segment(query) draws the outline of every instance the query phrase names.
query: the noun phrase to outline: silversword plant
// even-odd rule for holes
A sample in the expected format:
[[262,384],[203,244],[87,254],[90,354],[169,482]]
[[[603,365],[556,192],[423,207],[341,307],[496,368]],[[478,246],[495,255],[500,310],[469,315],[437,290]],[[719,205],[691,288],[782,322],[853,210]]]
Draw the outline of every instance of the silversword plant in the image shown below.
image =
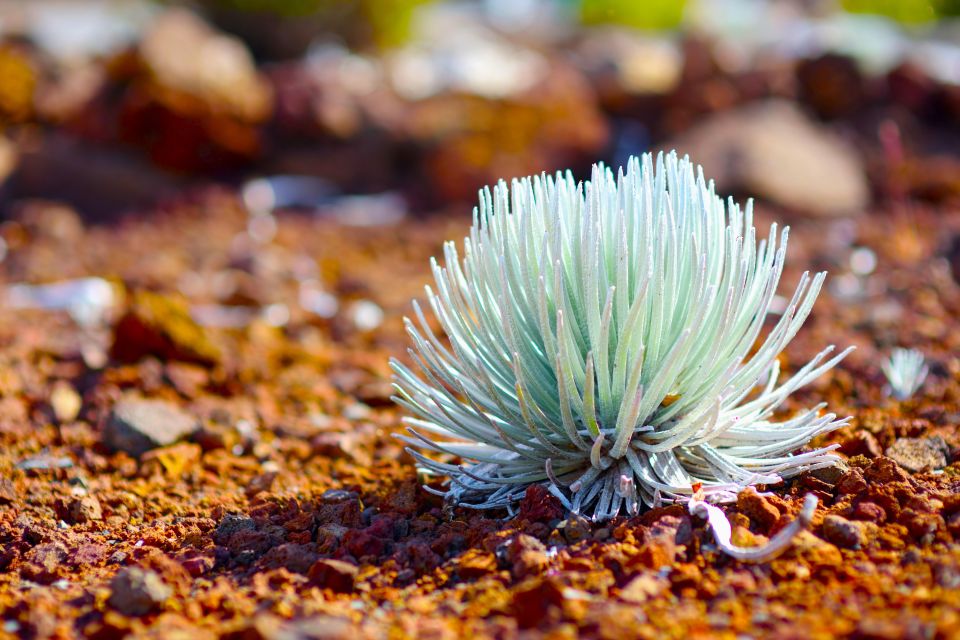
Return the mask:
[[901,401],[909,399],[920,389],[929,372],[923,353],[917,350],[911,349],[895,348],[889,359],[883,362],[881,366],[888,381],[891,393],[896,399]]
[[757,239],[751,204],[725,203],[688,159],[671,155],[630,159],[625,172],[594,166],[590,182],[577,183],[569,173],[520,179],[482,191],[461,259],[454,242],[444,245],[445,265],[431,262],[437,289],[425,288],[430,310],[447,338],[438,337],[422,308],[414,302],[414,320],[407,320],[412,368],[394,359],[396,400],[415,416],[406,418],[408,449],[425,470],[449,477],[442,495],[452,503],[478,508],[513,507],[530,484],[543,483],[570,511],[603,520],[663,501],[724,501],[748,485],[776,483],[799,472],[835,464],[831,446],[798,453],[812,438],[847,423],[818,405],[776,422],[772,417],[790,394],[837,364],[850,350],[832,356],[832,345],[781,381],[779,356],[809,315],[826,274],[803,274],[793,294],[764,338],[760,340],[783,271],[788,232],[773,225],[766,239]]

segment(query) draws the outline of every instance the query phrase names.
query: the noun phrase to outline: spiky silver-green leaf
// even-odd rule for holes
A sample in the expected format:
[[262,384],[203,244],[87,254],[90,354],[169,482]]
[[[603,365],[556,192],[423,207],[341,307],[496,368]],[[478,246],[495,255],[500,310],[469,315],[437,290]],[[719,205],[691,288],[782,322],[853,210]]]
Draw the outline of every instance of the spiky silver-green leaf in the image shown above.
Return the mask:
[[398,402],[409,410],[407,442],[422,468],[450,477],[445,496],[453,502],[480,508],[511,507],[532,483],[542,483],[572,511],[604,519],[664,500],[686,500],[699,482],[708,493],[727,497],[748,484],[773,483],[804,470],[834,464],[830,447],[796,454],[811,438],[846,423],[818,406],[776,423],[770,418],[791,393],[833,367],[847,352],[831,357],[832,345],[782,382],[777,358],[808,317],[826,274],[804,274],[775,324],[757,346],[783,271],[788,232],[773,225],[767,238],[757,240],[751,205],[724,204],[693,164],[672,154],[631,159],[624,174],[595,165],[590,182],[577,183],[569,173],[515,180],[483,191],[461,259],[453,242],[444,245],[444,266],[432,261],[436,289],[425,288],[429,307],[448,339],[436,336],[421,306],[414,304],[415,320],[407,320],[413,368],[393,360]]

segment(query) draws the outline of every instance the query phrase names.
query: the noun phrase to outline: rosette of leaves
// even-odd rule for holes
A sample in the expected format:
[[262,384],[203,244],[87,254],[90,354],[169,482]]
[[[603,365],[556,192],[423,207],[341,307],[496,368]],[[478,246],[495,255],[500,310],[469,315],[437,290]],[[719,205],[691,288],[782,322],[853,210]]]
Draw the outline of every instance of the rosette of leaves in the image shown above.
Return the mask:
[[772,484],[803,471],[835,464],[832,447],[800,451],[812,438],[847,423],[819,405],[779,419],[777,412],[789,395],[836,365],[850,350],[834,355],[832,345],[787,376],[781,376],[779,356],[808,316],[826,275],[803,273],[790,299],[776,297],[786,254],[788,230],[771,226],[768,237],[758,240],[750,202],[743,209],[732,200],[724,202],[689,160],[671,154],[630,159],[624,172],[595,165],[589,182],[579,183],[568,173],[519,179],[483,191],[461,257],[452,241],[444,245],[444,264],[431,262],[436,288],[426,287],[426,298],[440,333],[417,302],[406,327],[413,343],[409,366],[394,359],[396,401],[414,415],[404,419],[409,433],[401,436],[423,469],[448,478],[443,490],[426,487],[454,504],[480,508],[512,508],[531,484],[544,484],[570,511],[603,520],[663,501],[724,500],[751,484]]
[[923,353],[914,349],[895,348],[888,359],[883,362],[881,366],[889,384],[890,391],[897,400],[904,401],[912,397],[922,386],[929,372]]

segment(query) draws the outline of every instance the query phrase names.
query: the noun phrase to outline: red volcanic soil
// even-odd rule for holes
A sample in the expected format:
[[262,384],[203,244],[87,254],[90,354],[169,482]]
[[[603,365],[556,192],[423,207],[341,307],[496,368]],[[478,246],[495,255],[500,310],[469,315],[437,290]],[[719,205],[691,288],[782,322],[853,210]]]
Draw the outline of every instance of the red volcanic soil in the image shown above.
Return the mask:
[[[208,190],[161,211],[106,227],[87,226],[68,210],[41,203],[0,228],[9,251],[0,267],[3,282],[51,282],[96,275],[113,282],[116,303],[104,320],[81,325],[62,310],[0,309],[0,638],[122,637],[255,639],[528,637],[673,638],[948,638],[960,636],[960,356],[960,257],[951,254],[948,230],[960,228],[957,210],[876,211],[840,222],[794,219],[785,288],[807,267],[832,271],[814,314],[785,354],[783,366],[792,371],[828,343],[860,347],[838,368],[791,400],[790,410],[823,401],[853,422],[823,441],[841,443],[846,467],[796,478],[764,497],[748,491],[726,510],[739,545],[759,544],[795,518],[805,493],[821,498],[812,526],[787,553],[765,564],[741,564],[718,552],[706,523],[674,505],[600,525],[569,517],[543,490],[529,490],[517,516],[448,508],[424,490],[412,460],[394,438],[402,414],[390,401],[388,358],[406,353],[402,316],[429,276],[428,257],[439,253],[442,240],[464,236],[470,216],[403,221],[389,227],[353,228],[297,214],[279,214],[276,235],[247,232],[248,217],[232,194]],[[929,359],[931,374],[915,398],[900,403],[885,396],[880,363],[894,346],[919,347]]]

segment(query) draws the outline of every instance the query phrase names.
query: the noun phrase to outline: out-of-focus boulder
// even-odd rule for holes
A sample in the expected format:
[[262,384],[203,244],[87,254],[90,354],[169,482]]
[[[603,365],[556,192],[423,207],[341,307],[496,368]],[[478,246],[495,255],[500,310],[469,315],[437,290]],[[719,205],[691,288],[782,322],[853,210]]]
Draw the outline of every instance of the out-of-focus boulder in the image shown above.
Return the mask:
[[752,104],[714,116],[664,146],[689,155],[693,161],[703,166],[705,175],[712,176],[720,193],[741,191],[791,209],[817,216],[840,216],[860,213],[869,203],[870,192],[862,161],[854,148],[808,117],[790,102],[772,100]]
[[172,9],[160,15],[146,33],[130,60],[118,61],[115,65],[119,78],[127,84],[120,115],[121,138],[147,148],[154,161],[164,166],[187,171],[218,170],[252,160],[260,154],[260,126],[271,114],[273,98],[269,83],[259,73],[249,52],[240,40],[215,31],[193,13],[180,9]]

